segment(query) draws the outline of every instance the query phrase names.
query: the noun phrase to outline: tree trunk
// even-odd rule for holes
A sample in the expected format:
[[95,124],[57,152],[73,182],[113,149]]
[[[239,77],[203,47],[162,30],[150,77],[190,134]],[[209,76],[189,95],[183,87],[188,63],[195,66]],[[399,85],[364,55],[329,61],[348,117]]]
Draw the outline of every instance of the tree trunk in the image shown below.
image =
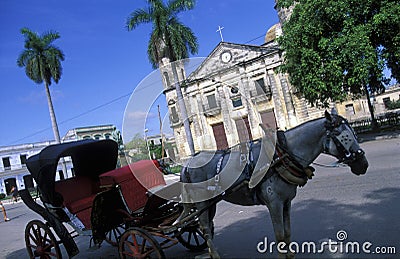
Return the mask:
[[[54,137],[57,144],[61,143],[58,127],[54,110],[51,98],[49,87],[45,80],[44,79],[45,85],[46,93],[49,111],[51,120]],[[62,157],[61,162],[63,170],[63,174],[67,174],[67,170],[65,162],[65,161]]]
[[176,68],[175,62],[171,62],[173,74],[174,76],[174,81],[177,95],[178,103],[180,110],[184,128],[186,135],[187,143],[188,143],[191,154],[192,156],[195,153],[194,144],[193,138],[191,132],[189,119],[187,113],[186,106],[184,101],[180,83],[179,82],[178,74]]
[[377,131],[379,129],[379,125],[377,123],[374,112],[374,108],[371,102],[369,91],[367,86],[365,86],[365,93],[366,91],[368,105],[371,116],[371,127],[372,131]]
[[61,143],[59,132],[56,119],[54,110],[51,98],[49,87],[47,83],[45,83],[46,94],[47,98],[48,106],[51,120],[53,133],[54,133],[54,137],[57,144],[60,143]]

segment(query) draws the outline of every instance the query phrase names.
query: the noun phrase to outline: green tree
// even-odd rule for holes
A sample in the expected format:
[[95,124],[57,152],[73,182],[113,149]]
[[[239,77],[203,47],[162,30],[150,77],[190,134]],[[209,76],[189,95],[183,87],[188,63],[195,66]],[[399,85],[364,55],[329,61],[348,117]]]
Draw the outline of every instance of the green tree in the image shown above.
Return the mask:
[[60,144],[60,137],[55,114],[49,88],[52,82],[58,83],[61,77],[62,71],[61,61],[64,61],[64,54],[59,48],[53,45],[53,42],[61,36],[56,32],[48,32],[41,35],[41,36],[33,32],[27,28],[23,28],[21,31],[25,38],[25,49],[22,51],[17,60],[17,65],[20,67],[25,67],[25,72],[28,77],[36,83],[40,84],[44,83],[53,131],[56,142]]
[[189,146],[192,154],[194,154],[194,145],[186,109],[180,84],[178,79],[177,72],[174,61],[182,60],[189,57],[189,52],[194,55],[198,50],[198,44],[197,39],[192,30],[180,22],[177,16],[180,12],[193,9],[195,5],[195,0],[171,0],[166,4],[161,0],[147,0],[147,9],[140,8],[131,13],[126,22],[127,28],[130,31],[136,28],[141,24],[152,23],[152,30],[148,44],[148,57],[154,69],[159,67],[163,58],[167,58],[171,63],[174,76],[178,102]]
[[278,7],[288,7],[295,4],[292,15],[288,21],[283,24],[283,36],[278,39],[279,44],[285,52],[282,71],[288,73],[293,86],[298,89],[311,104],[326,107],[330,101],[342,101],[350,94],[357,96],[366,94],[368,101],[374,128],[376,123],[370,98],[370,94],[383,92],[390,79],[385,76],[384,71],[385,67],[389,69],[393,78],[400,80],[400,5],[398,0],[342,0],[338,1],[324,0],[277,0]]
[[149,155],[149,148],[146,143],[145,139],[143,137],[140,133],[136,133],[132,140],[124,145],[125,151],[125,156],[127,156],[128,155],[131,161],[129,162],[134,162],[142,160],[151,159]]

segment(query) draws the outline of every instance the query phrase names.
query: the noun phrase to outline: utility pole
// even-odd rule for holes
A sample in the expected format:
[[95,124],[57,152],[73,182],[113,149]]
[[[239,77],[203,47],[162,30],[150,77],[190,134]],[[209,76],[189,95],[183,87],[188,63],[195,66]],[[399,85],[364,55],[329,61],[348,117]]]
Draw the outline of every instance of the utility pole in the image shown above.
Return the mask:
[[160,112],[160,105],[156,105],[158,106],[158,114],[160,127],[161,143],[161,158],[163,161],[164,157],[164,141],[162,129],[162,120]]

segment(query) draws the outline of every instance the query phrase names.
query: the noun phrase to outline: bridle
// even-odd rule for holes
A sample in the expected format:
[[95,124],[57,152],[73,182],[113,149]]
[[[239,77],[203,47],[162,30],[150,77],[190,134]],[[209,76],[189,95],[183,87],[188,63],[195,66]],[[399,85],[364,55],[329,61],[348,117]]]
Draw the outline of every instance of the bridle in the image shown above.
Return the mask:
[[360,148],[354,150],[353,145],[357,140],[356,134],[353,130],[348,123],[348,121],[340,116],[336,115],[331,121],[327,119],[325,123],[326,135],[326,140],[324,144],[324,153],[329,153],[329,149],[331,141],[335,144],[336,148],[340,154],[339,163],[349,164],[355,161],[366,153]]

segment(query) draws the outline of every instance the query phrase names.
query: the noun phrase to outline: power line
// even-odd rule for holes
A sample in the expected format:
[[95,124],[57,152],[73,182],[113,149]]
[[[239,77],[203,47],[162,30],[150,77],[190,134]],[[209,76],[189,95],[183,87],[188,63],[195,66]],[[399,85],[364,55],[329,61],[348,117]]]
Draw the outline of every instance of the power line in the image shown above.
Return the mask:
[[261,35],[257,37],[245,42],[244,44],[246,44],[254,41],[259,39],[266,36],[265,35],[264,33],[263,35]]
[[[60,125],[61,125],[78,118],[88,114],[94,111],[102,108],[120,100],[129,96],[133,93],[132,92],[128,92],[130,93],[125,94],[114,99],[103,104],[97,106],[91,109],[72,117],[68,119],[62,121],[57,124]],[[9,143],[9,145],[19,142],[26,139],[37,135],[51,129],[51,127],[48,127],[43,129],[29,135]]]

